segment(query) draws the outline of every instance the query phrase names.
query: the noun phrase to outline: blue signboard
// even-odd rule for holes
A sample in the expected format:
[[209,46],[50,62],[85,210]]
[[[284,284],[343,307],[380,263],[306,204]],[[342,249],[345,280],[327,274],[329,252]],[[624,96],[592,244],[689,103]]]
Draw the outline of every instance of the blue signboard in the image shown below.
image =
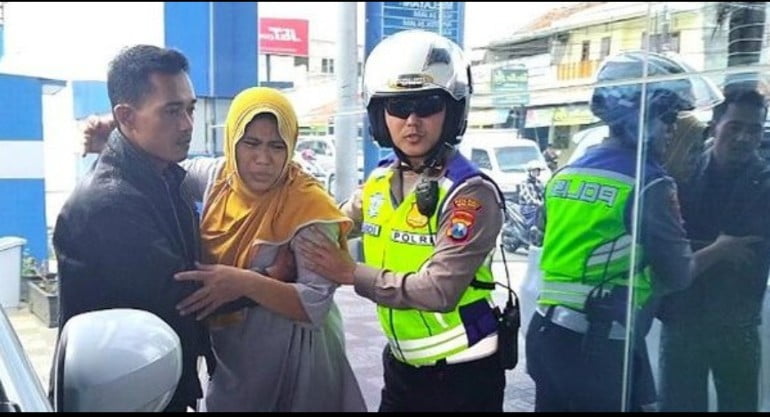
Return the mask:
[[[459,45],[463,46],[465,2],[366,2],[366,21],[365,58],[368,57],[373,48],[383,39],[402,30],[419,29],[430,31],[441,34]],[[365,117],[364,136],[364,169],[367,176],[376,166],[377,162],[381,157],[390,153],[390,149],[379,149],[369,134],[368,121]]]
[[190,76],[198,96],[214,98],[232,98],[243,89],[257,84],[258,38],[257,26],[258,18],[258,2],[164,2],[164,32],[165,46],[179,49],[187,56],[190,66]]
[[464,3],[450,2],[383,2],[382,25],[383,38],[405,29],[421,29],[438,33],[462,45],[461,26]]

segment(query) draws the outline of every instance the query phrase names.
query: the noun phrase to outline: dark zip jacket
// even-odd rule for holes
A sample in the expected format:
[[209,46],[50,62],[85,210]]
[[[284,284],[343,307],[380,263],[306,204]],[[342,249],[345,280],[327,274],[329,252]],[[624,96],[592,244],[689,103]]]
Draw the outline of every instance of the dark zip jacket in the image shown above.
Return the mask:
[[53,240],[57,256],[60,279],[60,330],[71,316],[89,311],[111,308],[134,308],[152,312],[169,324],[180,337],[183,353],[183,372],[172,403],[193,405],[202,394],[196,371],[197,357],[208,353],[208,337],[204,328],[192,315],[183,317],[175,310],[175,305],[198,289],[198,283],[174,281],[173,275],[177,272],[194,269],[200,253],[198,216],[189,193],[181,183],[187,172],[173,163],[160,175],[147,154],[134,146],[116,129],[112,134],[105,149],[92,170],[79,184],[62,209],[56,223]]

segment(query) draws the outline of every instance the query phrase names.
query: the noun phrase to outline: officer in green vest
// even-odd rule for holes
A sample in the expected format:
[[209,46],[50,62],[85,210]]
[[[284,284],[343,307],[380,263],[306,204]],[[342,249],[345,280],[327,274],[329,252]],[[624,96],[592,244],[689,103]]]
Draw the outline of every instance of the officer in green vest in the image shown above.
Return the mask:
[[505,377],[499,356],[497,326],[490,294],[495,286],[490,265],[503,217],[503,202],[498,187],[455,149],[465,130],[471,92],[470,67],[458,45],[433,33],[418,30],[400,32],[382,41],[370,54],[364,71],[364,96],[373,136],[380,146],[393,149],[394,154],[384,159],[368,178],[359,194],[342,207],[362,229],[365,263],[355,263],[350,256],[331,245],[321,246],[305,241],[299,245],[312,269],[339,284],[353,284],[358,294],[376,302],[381,329],[389,341],[383,352],[384,386],[379,411],[502,411]]
[[[590,149],[579,159],[556,173],[546,187],[545,208],[545,230],[541,264],[543,282],[536,309],[527,332],[526,343],[527,368],[536,385],[535,411],[611,411],[647,409],[657,401],[644,339],[652,320],[652,313],[660,296],[686,287],[695,275],[721,257],[728,256],[733,242],[728,236],[693,255],[682,224],[674,181],[659,163],[671,138],[674,124],[681,112],[714,105],[721,101],[721,93],[706,79],[689,74],[692,70],[675,58],[654,53],[628,52],[607,59],[598,70],[597,82],[626,81],[616,86],[600,86],[594,90],[590,104],[592,112],[609,126],[610,135],[601,146]],[[682,75],[676,80],[628,84],[646,74],[650,76]],[[637,168],[637,143],[641,135],[646,157]],[[629,366],[624,368],[625,343],[631,343]],[[624,375],[628,375],[628,400],[622,400]],[[634,195],[641,196],[640,212],[633,214]],[[634,218],[640,218],[639,233],[633,234]],[[635,315],[626,320],[630,302]],[[625,327],[629,321],[634,324],[630,330]]]

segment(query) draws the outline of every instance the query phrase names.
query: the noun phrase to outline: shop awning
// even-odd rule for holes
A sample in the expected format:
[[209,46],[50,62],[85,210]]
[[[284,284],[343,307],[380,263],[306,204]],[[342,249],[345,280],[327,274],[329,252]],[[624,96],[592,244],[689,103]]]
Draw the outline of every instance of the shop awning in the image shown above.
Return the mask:
[[525,126],[529,128],[551,126],[565,126],[589,124],[598,121],[587,105],[572,105],[568,106],[551,107],[532,109],[527,110]]

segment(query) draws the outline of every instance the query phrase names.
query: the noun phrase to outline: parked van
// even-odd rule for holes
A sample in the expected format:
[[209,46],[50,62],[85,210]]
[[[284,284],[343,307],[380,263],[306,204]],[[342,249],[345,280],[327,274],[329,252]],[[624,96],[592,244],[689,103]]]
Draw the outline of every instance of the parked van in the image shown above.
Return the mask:
[[544,168],[541,173],[540,178],[545,184],[550,178],[553,173],[546,166],[546,162],[536,141],[529,139],[519,139],[515,130],[488,129],[486,130],[471,130],[466,132],[459,146],[460,152],[474,163],[487,174],[495,180],[505,194],[515,193],[516,187],[526,179],[527,175],[526,168],[528,163],[532,161],[541,161]]

